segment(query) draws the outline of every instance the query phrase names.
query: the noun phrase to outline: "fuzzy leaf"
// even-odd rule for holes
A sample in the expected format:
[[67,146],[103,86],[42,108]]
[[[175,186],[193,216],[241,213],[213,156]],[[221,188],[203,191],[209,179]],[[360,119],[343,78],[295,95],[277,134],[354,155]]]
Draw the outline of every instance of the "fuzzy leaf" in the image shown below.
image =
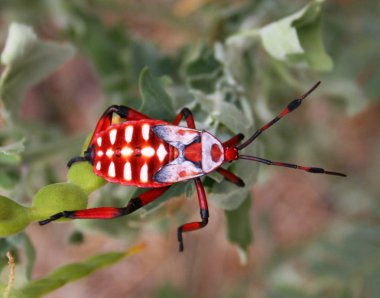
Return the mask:
[[74,47],[67,43],[61,44],[55,42],[43,41],[39,40],[31,27],[13,22],[9,28],[9,32],[4,49],[1,56],[1,62],[5,67],[0,79],[0,97],[5,103],[5,105],[13,111],[19,106],[19,101],[24,92],[31,86],[47,76],[55,70],[74,55]]
[[223,70],[221,63],[215,58],[213,49],[205,46],[202,46],[199,50],[195,58],[186,65],[186,69],[187,81],[190,88],[196,90],[200,91],[206,94],[213,93],[216,87],[217,81],[221,78]]
[[154,119],[160,119],[171,120],[175,117],[172,101],[170,97],[164,89],[160,79],[153,76],[150,72],[148,68],[144,68],[141,73],[139,83],[140,92],[142,99],[142,104],[139,110],[143,113]]
[[250,222],[250,218],[249,214],[251,206],[251,196],[247,196],[243,203],[236,209],[231,211],[224,211],[227,219],[227,226],[228,238],[230,242],[236,244],[239,250],[241,259],[241,263],[246,263],[247,257],[247,250],[249,246],[252,242],[252,232]]
[[133,247],[125,252],[121,252],[105,253],[94,256],[81,263],[74,263],[63,266],[57,269],[45,277],[31,282],[20,289],[20,292],[24,293],[27,297],[32,298],[42,297],[43,295],[51,292],[65,285],[66,284],[87,276],[99,269],[113,264],[121,260],[142,250],[144,245],[140,244]]
[[270,24],[260,29],[259,33],[265,49],[270,55],[280,60],[287,60],[291,62],[306,61],[311,68],[317,70],[331,70],[332,66],[332,60],[325,51],[322,41],[320,15],[322,1],[315,0],[297,12],[278,21]]
[[222,68],[220,62],[214,57],[214,53],[212,49],[203,45],[199,50],[195,58],[188,63],[186,67],[186,73],[187,77],[197,77],[208,76],[211,74],[216,72]]
[[21,139],[20,141],[4,146],[1,146],[0,149],[0,154],[10,155],[14,155],[20,153],[25,149],[24,145],[25,139]]
[[20,141],[3,146],[0,146],[0,164],[5,165],[18,165],[21,160],[20,153],[25,150],[25,146],[24,145],[25,140],[24,138],[20,140]]
[[304,15],[299,19],[295,20],[292,25],[297,31],[298,37],[305,54],[305,58],[310,68],[320,71],[330,71],[333,67],[333,63],[331,58],[326,52],[324,47],[322,38],[321,17],[321,6],[320,2],[314,2],[308,6],[306,11]]
[[235,105],[225,101],[225,94],[218,92],[202,97],[202,108],[209,112],[210,116],[215,120],[229,128],[233,133],[237,133],[246,131],[253,123],[246,116],[242,110],[238,109]]

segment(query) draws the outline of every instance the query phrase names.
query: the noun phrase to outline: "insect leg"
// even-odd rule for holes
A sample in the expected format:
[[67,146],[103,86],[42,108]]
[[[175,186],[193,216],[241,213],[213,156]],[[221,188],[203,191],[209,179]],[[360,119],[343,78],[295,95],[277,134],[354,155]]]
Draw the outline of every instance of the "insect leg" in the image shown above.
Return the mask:
[[70,159],[67,165],[69,168],[74,162],[87,161],[92,161],[91,155],[92,149],[97,133],[98,133],[108,128],[112,123],[112,116],[114,113],[118,114],[122,118],[128,120],[134,120],[149,119],[149,117],[133,109],[124,106],[113,105],[107,108],[107,109],[100,118],[97,124],[87,149],[84,153],[84,156],[77,156]]
[[50,222],[61,218],[82,219],[111,219],[129,214],[153,201],[159,197],[168,190],[170,186],[158,188],[153,188],[149,190],[137,197],[131,199],[126,207],[119,208],[113,207],[102,207],[71,211],[64,211],[51,216],[49,219],[43,220],[39,222],[40,225],[44,225]]
[[240,187],[244,187],[245,185],[244,181],[240,178],[231,172],[221,167],[216,170],[220,174],[225,177],[224,178],[230,182],[235,184],[236,185]]
[[178,114],[176,118],[173,122],[174,125],[178,125],[182,119],[183,118],[185,119],[187,124],[189,128],[195,129],[195,124],[193,116],[191,111],[187,108],[183,108],[179,114]]
[[183,251],[184,250],[183,239],[183,235],[182,237],[183,232],[187,232],[200,229],[207,225],[209,216],[209,214],[206,195],[205,192],[203,185],[200,179],[198,178],[194,179],[195,183],[198,197],[200,208],[201,221],[199,222],[194,222],[186,223],[178,227],[178,235],[177,233],[179,244],[179,251]]
[[106,129],[112,124],[112,115],[115,113],[121,117],[122,118],[128,120],[133,120],[150,119],[148,116],[144,115],[133,109],[123,106],[113,105],[107,108],[107,109],[100,118],[98,122],[94,131],[93,136],[89,144],[93,144],[94,140],[96,134]]
[[244,139],[244,135],[241,133],[240,133],[236,135],[235,136],[228,140],[223,143],[223,147],[235,147],[239,142],[240,144],[240,141]]

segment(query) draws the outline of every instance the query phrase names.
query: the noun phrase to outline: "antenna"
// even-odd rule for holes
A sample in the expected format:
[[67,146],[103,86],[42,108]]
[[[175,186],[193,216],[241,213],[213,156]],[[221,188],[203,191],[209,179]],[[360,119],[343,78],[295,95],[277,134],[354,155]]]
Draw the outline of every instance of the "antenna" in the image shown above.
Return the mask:
[[246,147],[252,143],[260,134],[269,128],[277,122],[283,117],[289,113],[297,109],[301,104],[303,100],[319,86],[321,82],[319,80],[315,85],[299,98],[294,100],[287,105],[287,106],[282,112],[269,122],[260,128],[247,140],[243,143],[241,145],[237,146],[237,149],[240,150]]

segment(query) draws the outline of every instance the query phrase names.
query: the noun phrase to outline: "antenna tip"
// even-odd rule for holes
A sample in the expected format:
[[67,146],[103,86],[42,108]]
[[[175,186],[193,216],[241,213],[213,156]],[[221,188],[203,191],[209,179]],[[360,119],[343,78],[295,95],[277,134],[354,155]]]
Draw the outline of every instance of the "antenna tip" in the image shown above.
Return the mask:
[[327,171],[324,173],[331,175],[333,175],[343,177],[347,177],[347,175],[343,173],[328,171]]
[[311,87],[301,98],[301,100],[305,99],[309,94],[310,96],[310,92],[311,94],[321,83],[321,81],[319,81]]

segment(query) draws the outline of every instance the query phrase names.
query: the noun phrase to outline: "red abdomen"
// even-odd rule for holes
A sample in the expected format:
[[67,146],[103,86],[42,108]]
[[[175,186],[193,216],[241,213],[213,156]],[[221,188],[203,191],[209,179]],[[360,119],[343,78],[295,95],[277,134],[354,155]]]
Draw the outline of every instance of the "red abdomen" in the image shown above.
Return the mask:
[[96,135],[94,139],[94,170],[95,174],[102,177],[106,180],[115,183],[126,185],[141,187],[160,187],[172,184],[153,181],[153,176],[160,168],[176,158],[178,154],[177,149],[165,142],[152,131],[152,127],[159,125],[164,125],[168,124],[166,121],[145,119],[136,121],[127,121],[121,124],[113,125]]

